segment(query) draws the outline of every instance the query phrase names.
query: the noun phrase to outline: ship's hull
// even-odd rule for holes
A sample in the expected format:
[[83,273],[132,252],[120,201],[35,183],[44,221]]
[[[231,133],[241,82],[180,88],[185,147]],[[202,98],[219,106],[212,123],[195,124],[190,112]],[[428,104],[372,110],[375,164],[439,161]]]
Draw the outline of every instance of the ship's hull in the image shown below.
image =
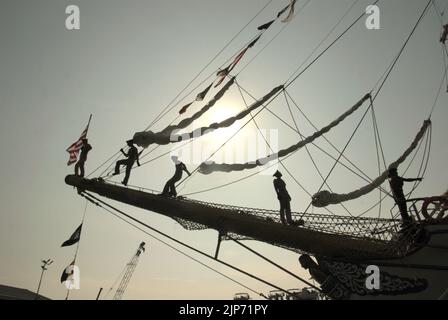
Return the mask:
[[[417,299],[421,300],[426,299],[448,299],[448,224],[435,225],[427,226],[425,230],[429,239],[425,246],[408,256],[399,259],[379,260],[373,260],[367,261],[363,266],[374,265],[378,266],[380,273],[385,273],[414,282],[421,279],[425,284],[415,291],[404,288],[401,292],[398,287],[404,284],[396,279],[395,284],[397,291],[389,294],[381,293],[381,285],[388,285],[380,282],[380,290],[370,290],[370,294],[361,294],[353,292],[349,299]],[[408,282],[406,285],[411,286]]]

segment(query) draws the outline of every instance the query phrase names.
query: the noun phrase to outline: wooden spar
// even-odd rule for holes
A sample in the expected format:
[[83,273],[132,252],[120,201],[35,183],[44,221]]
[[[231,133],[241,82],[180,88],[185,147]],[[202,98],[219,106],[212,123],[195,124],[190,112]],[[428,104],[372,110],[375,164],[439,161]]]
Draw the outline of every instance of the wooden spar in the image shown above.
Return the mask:
[[327,257],[346,257],[352,259],[358,259],[389,258],[396,257],[391,251],[387,249],[388,241],[374,241],[334,234],[326,233],[295,226],[288,226],[277,223],[233,209],[228,209],[196,202],[183,198],[172,198],[114,185],[102,181],[85,179],[74,175],[68,175],[65,179],[66,184],[77,188],[82,191],[89,191],[110,199],[164,215],[171,218],[178,218],[201,224],[223,233],[233,233],[248,237],[256,240]]

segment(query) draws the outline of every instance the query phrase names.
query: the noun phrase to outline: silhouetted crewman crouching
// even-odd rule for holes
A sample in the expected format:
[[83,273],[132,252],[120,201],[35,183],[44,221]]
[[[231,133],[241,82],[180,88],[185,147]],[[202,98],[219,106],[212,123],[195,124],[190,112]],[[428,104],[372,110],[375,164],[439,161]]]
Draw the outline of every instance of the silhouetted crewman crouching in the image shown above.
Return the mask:
[[177,156],[172,156],[171,158],[172,160],[175,164],[175,173],[172,178],[167,181],[163,190],[162,195],[165,196],[170,196],[175,197],[177,196],[177,192],[175,186],[176,183],[182,179],[183,171],[184,171],[190,176],[192,175],[191,174],[188,170],[185,164],[180,161],[179,161]]

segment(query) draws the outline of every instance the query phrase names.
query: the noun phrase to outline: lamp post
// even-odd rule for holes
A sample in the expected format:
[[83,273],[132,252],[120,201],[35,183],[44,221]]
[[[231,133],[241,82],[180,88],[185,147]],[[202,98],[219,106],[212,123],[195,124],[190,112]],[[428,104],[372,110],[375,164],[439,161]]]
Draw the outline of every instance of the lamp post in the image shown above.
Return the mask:
[[41,260],[42,264],[41,268],[42,270],[38,286],[35,298],[35,300],[38,300],[39,294],[40,289],[44,273],[47,269],[47,266],[51,265],[54,261],[52,259],[48,259],[46,260]]

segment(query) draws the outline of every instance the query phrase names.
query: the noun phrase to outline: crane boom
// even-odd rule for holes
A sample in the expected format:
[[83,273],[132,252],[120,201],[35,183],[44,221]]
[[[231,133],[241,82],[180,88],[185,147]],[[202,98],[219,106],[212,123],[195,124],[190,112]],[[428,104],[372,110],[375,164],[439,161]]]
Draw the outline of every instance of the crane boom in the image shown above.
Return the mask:
[[141,253],[145,251],[145,242],[142,242],[139,246],[136,253],[135,254],[127,265],[126,268],[124,275],[116,292],[114,296],[113,300],[121,300],[126,289],[134,272],[138,262]]

